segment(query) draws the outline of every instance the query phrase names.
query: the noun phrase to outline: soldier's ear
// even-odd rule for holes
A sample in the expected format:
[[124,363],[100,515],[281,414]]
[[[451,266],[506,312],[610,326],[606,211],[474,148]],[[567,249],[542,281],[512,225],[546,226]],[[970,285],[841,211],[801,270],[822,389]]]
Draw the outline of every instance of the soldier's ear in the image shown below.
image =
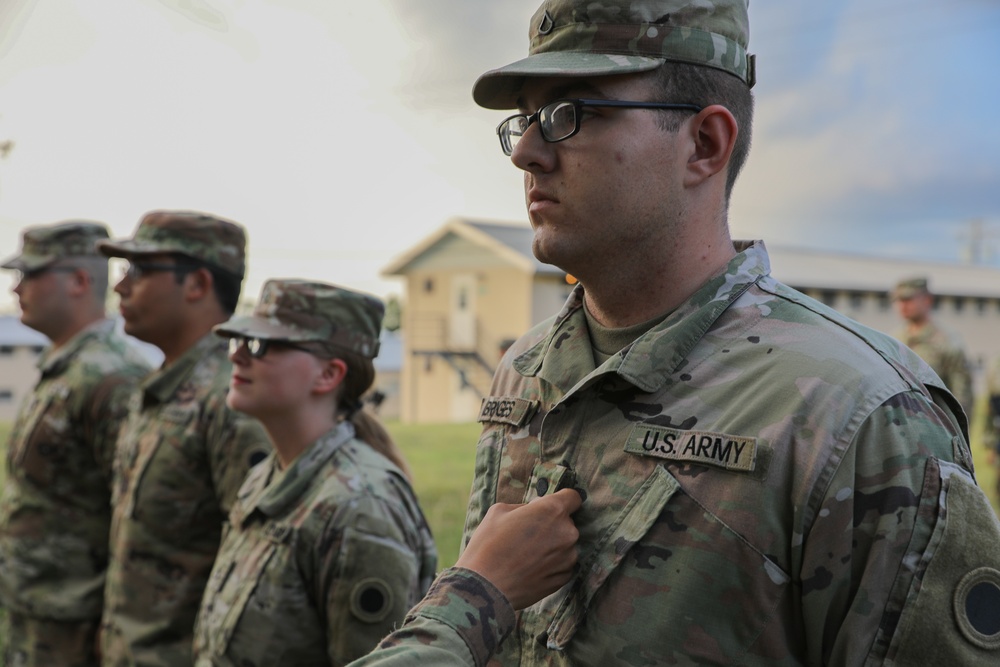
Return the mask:
[[76,296],[86,294],[90,292],[92,283],[92,278],[88,271],[81,268],[77,268],[68,274],[67,289],[71,295]]
[[211,273],[207,268],[201,267],[186,273],[183,285],[185,297],[188,301],[198,301],[213,294],[213,278]]
[[726,108],[720,105],[710,105],[693,117],[689,123],[690,153],[685,174],[684,184],[690,187],[699,185],[711,177],[721,174],[725,176],[739,130],[738,125],[732,113]]
[[347,369],[346,362],[338,358],[327,360],[321,360],[322,367],[314,383],[314,391],[317,393],[327,393],[336,390],[343,382],[347,373]]

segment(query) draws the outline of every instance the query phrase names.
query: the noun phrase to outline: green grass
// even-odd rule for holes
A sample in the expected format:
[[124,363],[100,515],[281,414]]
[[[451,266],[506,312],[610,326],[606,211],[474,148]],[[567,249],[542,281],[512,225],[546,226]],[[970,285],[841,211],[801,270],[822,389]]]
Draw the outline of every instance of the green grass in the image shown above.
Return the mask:
[[385,425],[402,450],[412,469],[414,488],[435,538],[439,554],[439,569],[451,566],[458,557],[466,507],[472,481],[476,446],[481,428],[478,423],[425,425],[414,425],[391,422]]

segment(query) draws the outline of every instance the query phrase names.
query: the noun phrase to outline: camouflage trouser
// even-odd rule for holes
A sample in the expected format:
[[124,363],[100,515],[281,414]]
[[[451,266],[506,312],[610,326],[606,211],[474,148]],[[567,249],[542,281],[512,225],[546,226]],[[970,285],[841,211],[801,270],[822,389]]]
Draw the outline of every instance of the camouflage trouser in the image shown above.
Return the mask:
[[1,636],[5,639],[3,667],[99,667],[99,661],[96,655],[96,637],[99,626],[99,620],[64,622],[27,617],[8,610],[5,616]]

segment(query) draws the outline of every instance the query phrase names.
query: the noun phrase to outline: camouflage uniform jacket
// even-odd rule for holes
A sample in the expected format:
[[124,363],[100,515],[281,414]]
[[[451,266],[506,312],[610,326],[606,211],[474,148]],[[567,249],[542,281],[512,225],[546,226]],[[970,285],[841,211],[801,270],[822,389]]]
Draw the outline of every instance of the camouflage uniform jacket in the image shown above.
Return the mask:
[[518,627],[492,658],[491,665],[743,665],[978,664],[1000,660],[1000,626],[975,600],[980,593],[1000,604],[1000,525],[972,476],[964,416],[929,368],[899,342],[864,327],[770,278],[766,251],[760,242],[741,247],[729,266],[646,334],[595,369],[578,285],[559,315],[523,336],[504,356],[480,415],[483,424],[465,533],[466,541],[493,502],[520,503],[563,486],[577,487],[586,499],[574,518],[580,531],[578,576],[561,590],[518,614]]
[[231,410],[224,404],[231,372],[225,341],[209,333],[176,361],[147,377],[131,402],[128,419],[120,433],[114,466],[114,508],[111,532],[111,561],[109,565],[102,635],[102,653],[105,665],[191,665],[191,646],[195,616],[220,542],[223,524],[250,467],[270,452],[270,443],[260,423]]
[[929,320],[921,330],[912,334],[905,329],[896,332],[895,337],[916,352],[938,375],[946,386],[959,401],[967,415],[971,415],[974,399],[971,371],[961,341],[956,334]]
[[111,508],[111,463],[118,430],[126,412],[129,397],[139,380],[151,370],[142,357],[117,333],[111,320],[102,320],[84,329],[60,348],[48,350],[39,361],[40,380],[17,414],[7,449],[7,472],[0,504],[0,600],[3,606],[24,615],[58,621],[97,620],[101,614]]
[[230,515],[230,522],[206,590],[195,631],[195,665],[237,667],[305,667],[313,665],[342,665],[371,651],[404,617],[407,611],[425,594],[433,578],[438,557],[429,528],[405,475],[391,462],[354,436],[354,425],[343,421],[282,471],[274,454],[251,472]]

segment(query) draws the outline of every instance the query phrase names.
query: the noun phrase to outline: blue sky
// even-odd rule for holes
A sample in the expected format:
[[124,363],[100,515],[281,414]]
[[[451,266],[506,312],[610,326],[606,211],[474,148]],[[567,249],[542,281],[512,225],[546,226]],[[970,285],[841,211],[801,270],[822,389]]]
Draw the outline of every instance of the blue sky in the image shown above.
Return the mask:
[[[525,55],[528,19],[538,0],[371,0],[352,4],[294,0],[6,0],[0,4],[0,138],[16,144],[0,165],[0,254],[14,253],[23,226],[79,217],[104,220],[116,236],[130,235],[142,213],[158,207],[208,210],[244,223],[251,235],[246,293],[255,297],[265,278],[298,276],[335,282],[384,296],[402,289],[378,274],[385,265],[454,216],[525,222],[520,175],[500,152],[492,129],[505,114],[476,108],[470,85],[481,72]],[[1000,4],[994,0],[827,0],[752,0],[750,50],[758,56],[757,114],[751,158],[733,196],[730,219],[736,237],[764,238],[770,244],[799,245],[872,254],[959,261],[972,220],[981,220],[991,248],[1000,249],[1000,74]],[[7,275],[0,275],[0,310],[11,309]]]

